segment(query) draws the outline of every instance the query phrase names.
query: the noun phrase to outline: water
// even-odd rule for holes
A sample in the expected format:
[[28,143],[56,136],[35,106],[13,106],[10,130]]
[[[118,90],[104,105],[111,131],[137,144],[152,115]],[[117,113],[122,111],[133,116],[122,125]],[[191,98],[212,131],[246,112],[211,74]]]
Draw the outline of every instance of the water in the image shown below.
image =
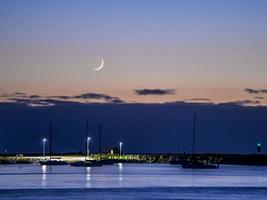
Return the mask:
[[18,199],[110,199],[259,199],[266,199],[267,193],[267,167],[239,166],[231,166],[223,165],[218,169],[197,170],[183,169],[177,165],[159,164],[117,164],[108,166],[98,167],[79,168],[67,166],[56,166],[24,165],[5,165],[0,166],[0,200],[5,199],[9,200]]

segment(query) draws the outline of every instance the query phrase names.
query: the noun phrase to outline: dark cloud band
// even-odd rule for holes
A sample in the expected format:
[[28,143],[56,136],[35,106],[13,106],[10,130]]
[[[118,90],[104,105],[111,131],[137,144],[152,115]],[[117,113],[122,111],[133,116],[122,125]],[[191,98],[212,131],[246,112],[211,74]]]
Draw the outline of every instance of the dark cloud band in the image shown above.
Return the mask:
[[134,92],[138,95],[171,95],[176,93],[177,92],[173,89],[135,89]]
[[254,94],[265,93],[267,94],[267,89],[259,89],[245,88],[244,91],[250,94]]
[[49,106],[58,104],[75,103],[80,103],[89,102],[86,100],[98,100],[104,103],[124,103],[124,101],[117,97],[110,96],[106,94],[92,93],[86,93],[78,95],[72,96],[46,96],[32,95],[28,95],[24,93],[14,93],[10,94],[5,94],[0,96],[0,97],[5,98],[10,101],[18,103],[25,104],[33,106]]
[[261,102],[257,100],[256,101],[248,100],[238,100],[236,101],[226,102],[218,104],[218,105],[222,105],[235,106],[244,106],[255,105],[259,105]]
[[183,101],[211,101],[211,99],[207,98],[194,98],[190,99],[186,99]]

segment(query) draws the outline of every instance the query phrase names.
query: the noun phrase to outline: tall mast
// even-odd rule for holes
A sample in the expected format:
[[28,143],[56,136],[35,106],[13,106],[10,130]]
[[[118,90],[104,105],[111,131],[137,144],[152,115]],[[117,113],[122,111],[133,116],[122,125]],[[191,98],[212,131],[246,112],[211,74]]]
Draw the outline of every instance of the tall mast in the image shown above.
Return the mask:
[[194,155],[195,151],[195,135],[196,121],[196,112],[194,115],[194,119],[193,130],[193,134],[192,147],[192,152]]
[[50,151],[50,159],[51,161],[52,151],[52,124],[50,121],[49,128],[49,137]]
[[88,116],[86,119],[86,125],[85,138],[85,160],[86,162],[87,152],[87,145],[88,131]]
[[101,160],[102,148],[102,127],[103,126],[99,125],[99,150],[100,158]]

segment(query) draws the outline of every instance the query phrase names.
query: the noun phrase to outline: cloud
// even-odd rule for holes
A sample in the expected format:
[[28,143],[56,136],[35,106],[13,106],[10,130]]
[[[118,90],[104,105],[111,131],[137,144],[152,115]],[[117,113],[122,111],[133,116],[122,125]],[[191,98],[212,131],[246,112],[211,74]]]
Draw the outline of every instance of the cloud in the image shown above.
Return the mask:
[[26,97],[27,96],[26,93],[19,92],[16,92],[12,93],[6,93],[1,95],[0,97]]
[[117,97],[113,97],[105,94],[93,93],[83,93],[85,94],[76,95],[78,96],[73,96],[73,98],[80,99],[85,99],[83,100],[92,99],[103,100],[107,101],[111,101],[111,102],[115,100],[116,101],[120,99]]
[[37,95],[29,95],[31,96],[27,96],[32,99],[41,98],[41,96]]
[[264,97],[260,96],[257,96],[253,98],[257,99],[264,99]]
[[[33,95],[35,94],[28,95],[24,93],[20,93],[16,92],[17,93],[3,94],[0,99],[0,103],[15,103],[24,104],[30,106],[46,106],[63,105],[61,104],[67,105],[91,103],[118,104],[124,103],[125,104],[136,104],[133,102],[126,102],[117,97],[116,97],[101,93],[85,93],[77,95],[73,95],[47,96]],[[241,106],[261,106],[261,100],[265,97],[257,96],[254,101],[252,100],[239,100],[227,102],[219,103],[214,103],[211,99],[205,98],[196,98],[186,99],[179,101],[161,103],[164,104],[168,104],[191,105],[202,105],[200,104],[207,105],[207,104],[214,105]],[[161,95],[174,94],[176,90],[168,89],[144,89],[140,90],[135,90],[137,94],[142,95]],[[162,104],[160,103],[150,103],[153,104]]]
[[32,95],[28,95],[24,93],[13,93],[11,94],[5,94],[1,96],[4,100],[8,102],[12,102],[29,105],[30,106],[52,106],[57,104],[76,103],[95,103],[92,101],[88,102],[88,100],[99,100],[101,104],[102,103],[112,103],[116,104],[120,103],[124,103],[124,101],[117,97],[110,96],[106,94],[92,93],[84,93],[79,95],[69,96],[46,96]]
[[250,94],[254,94],[265,93],[267,94],[267,89],[259,89],[245,88],[244,91]]
[[74,97],[70,96],[49,96],[49,98],[62,99],[70,99]]
[[211,101],[211,99],[207,98],[194,98],[190,99],[184,99],[184,101],[190,101],[203,102]]
[[13,93],[14,95],[19,96],[25,96],[27,94],[25,93],[20,92],[17,92]]
[[9,96],[6,92],[5,94],[1,94],[0,97],[8,97]]
[[171,95],[176,93],[177,92],[173,89],[135,89],[134,92],[138,95]]
[[81,100],[102,100],[106,102],[113,103],[121,103],[125,102],[117,97],[114,97],[106,94],[98,93],[83,93],[83,94],[72,96],[51,96],[50,98],[62,99],[66,99]]
[[222,105],[235,106],[246,106],[255,105],[259,105],[261,102],[257,100],[256,101],[248,100],[236,100],[238,101],[233,101],[216,104],[218,105]]
[[21,104],[25,104],[29,106],[50,106],[55,105],[54,103],[47,101],[44,99],[33,99],[17,98],[10,98],[9,100],[13,101],[13,102]]
[[10,98],[11,103],[15,103],[28,105],[29,106],[34,107],[38,106],[39,107],[46,106],[63,105],[63,104],[65,105],[82,104],[81,102],[71,101],[60,100],[45,98],[36,99],[32,99],[28,98],[29,99],[23,98]]
[[74,96],[74,98],[79,99],[88,100],[93,99],[106,101],[104,102],[108,103],[123,103],[124,101],[117,97],[110,96],[106,94],[94,93],[85,93],[80,95]]

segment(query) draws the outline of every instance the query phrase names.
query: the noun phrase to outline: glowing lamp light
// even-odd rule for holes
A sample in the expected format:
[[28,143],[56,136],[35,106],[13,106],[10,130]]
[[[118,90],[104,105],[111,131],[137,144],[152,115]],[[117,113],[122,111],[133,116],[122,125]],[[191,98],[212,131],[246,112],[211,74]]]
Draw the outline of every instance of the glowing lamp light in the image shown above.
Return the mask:
[[48,139],[44,138],[42,139],[43,145],[43,157],[45,157],[45,151],[46,153],[45,147],[47,140]]
[[90,142],[91,138],[89,137],[87,137],[87,156],[89,156],[90,152]]
[[124,143],[120,142],[119,144],[120,150],[120,157],[122,153],[122,144]]

